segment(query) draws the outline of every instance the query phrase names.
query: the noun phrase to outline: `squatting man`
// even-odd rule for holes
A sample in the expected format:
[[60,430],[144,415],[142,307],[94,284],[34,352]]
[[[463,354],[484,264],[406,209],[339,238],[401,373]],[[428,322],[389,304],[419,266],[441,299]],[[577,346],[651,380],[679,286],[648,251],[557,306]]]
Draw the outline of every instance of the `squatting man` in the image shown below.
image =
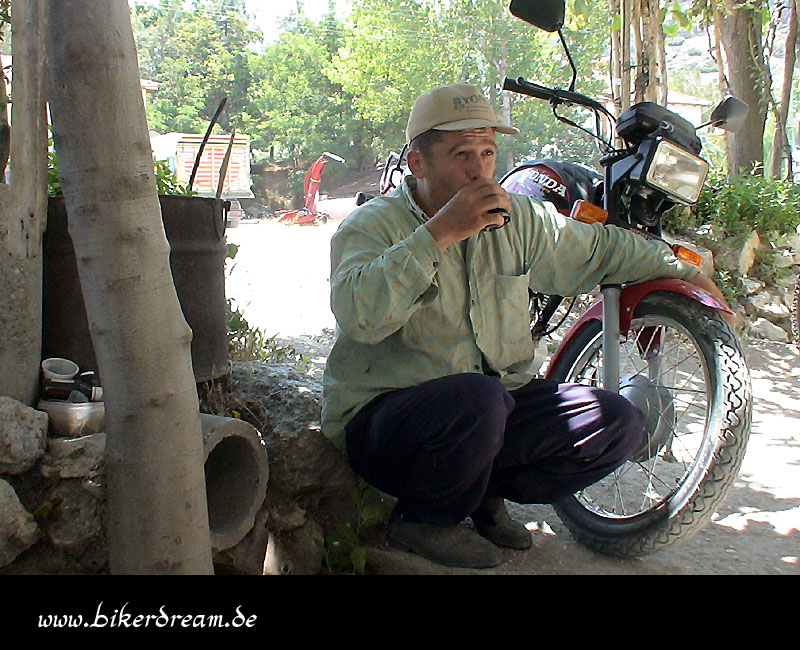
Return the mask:
[[506,192],[494,178],[497,133],[513,135],[519,131],[498,121],[489,102],[476,87],[458,83],[433,89],[417,98],[406,127],[409,175],[396,190],[365,203],[344,220],[331,241],[331,306],[337,321],[337,335],[324,375],[323,432],[345,451],[354,470],[376,488],[397,498],[388,525],[387,537],[395,545],[443,565],[478,568],[497,566],[503,559],[501,547],[523,550],[531,547],[531,533],[507,514],[505,500],[526,504],[555,502],[607,476],[634,452],[643,430],[643,415],[626,399],[601,389],[534,378],[527,291],[568,296],[588,292],[601,283],[618,284],[668,276],[688,280],[726,304],[715,284],[675,257],[669,247],[617,228],[568,220],[535,198]]

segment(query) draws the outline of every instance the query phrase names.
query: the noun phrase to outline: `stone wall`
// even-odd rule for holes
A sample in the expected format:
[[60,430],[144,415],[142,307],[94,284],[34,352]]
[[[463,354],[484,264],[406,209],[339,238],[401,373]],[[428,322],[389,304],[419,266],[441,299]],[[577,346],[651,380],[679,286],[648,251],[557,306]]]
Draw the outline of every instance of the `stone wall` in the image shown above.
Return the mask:
[[[323,540],[338,524],[358,517],[351,492],[364,486],[351,471],[342,454],[320,433],[320,380],[287,364],[233,363],[230,396],[240,403],[260,404],[261,434],[269,459],[269,478],[265,499],[257,512],[252,530],[232,548],[216,550],[214,560],[217,573],[272,574],[317,574],[324,568]],[[72,439],[49,436],[47,415],[9,398],[0,397],[0,574],[71,573],[107,573],[107,548],[105,529],[104,432]]]
[[[700,253],[702,260],[701,270],[712,278],[716,272],[723,271],[738,288],[737,301],[731,306],[736,313],[736,327],[739,334],[781,342],[790,342],[792,337],[791,314],[795,281],[800,271],[800,234],[782,238],[777,244],[763,241],[755,231],[741,243],[726,243],[717,247],[716,255],[709,249],[696,242],[679,242]],[[777,277],[777,281],[765,281],[762,277],[766,268]],[[757,263],[759,256],[766,261],[761,266]],[[680,240],[666,237],[671,242]]]

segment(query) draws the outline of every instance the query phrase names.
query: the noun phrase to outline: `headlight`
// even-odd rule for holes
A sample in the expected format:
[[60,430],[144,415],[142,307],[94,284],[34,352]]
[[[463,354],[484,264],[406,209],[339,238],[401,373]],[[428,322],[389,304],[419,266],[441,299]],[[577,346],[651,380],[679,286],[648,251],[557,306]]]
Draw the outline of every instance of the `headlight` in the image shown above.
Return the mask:
[[661,140],[658,144],[645,178],[647,184],[664,192],[677,201],[688,204],[694,204],[698,200],[704,181],[709,169],[708,163],[700,158],[665,140]]

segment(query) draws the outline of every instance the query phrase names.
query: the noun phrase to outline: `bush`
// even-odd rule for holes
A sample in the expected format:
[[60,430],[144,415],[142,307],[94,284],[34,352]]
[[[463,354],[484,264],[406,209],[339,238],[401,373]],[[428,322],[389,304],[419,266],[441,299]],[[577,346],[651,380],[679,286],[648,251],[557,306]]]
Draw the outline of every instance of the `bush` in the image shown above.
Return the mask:
[[763,235],[774,233],[781,235],[793,232],[800,221],[800,186],[784,180],[768,179],[754,173],[727,178],[721,173],[714,173],[703,190],[697,204],[688,211],[683,208],[676,208],[665,214],[664,229],[680,233],[703,233],[706,239],[719,242],[732,238],[744,237],[754,230]]

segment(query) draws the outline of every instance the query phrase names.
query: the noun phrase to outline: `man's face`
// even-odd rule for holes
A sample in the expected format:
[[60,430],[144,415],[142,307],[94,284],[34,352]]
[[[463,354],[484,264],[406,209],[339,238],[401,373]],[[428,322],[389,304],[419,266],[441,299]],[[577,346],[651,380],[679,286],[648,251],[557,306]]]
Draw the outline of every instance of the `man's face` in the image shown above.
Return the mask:
[[409,152],[408,160],[411,171],[418,180],[418,192],[423,202],[435,212],[443,206],[464,186],[480,178],[493,178],[497,148],[494,129],[484,128],[464,131],[442,131],[438,140],[433,143],[427,155],[414,151]]

